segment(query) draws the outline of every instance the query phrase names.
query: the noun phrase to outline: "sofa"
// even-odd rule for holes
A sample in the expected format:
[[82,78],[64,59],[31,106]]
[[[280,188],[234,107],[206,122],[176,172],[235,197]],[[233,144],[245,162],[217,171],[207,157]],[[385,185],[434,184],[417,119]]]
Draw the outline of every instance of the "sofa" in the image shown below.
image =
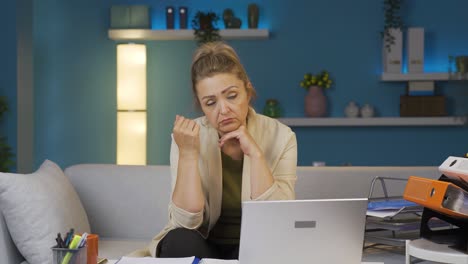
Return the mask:
[[[167,207],[170,197],[170,166],[136,166],[105,164],[77,164],[64,169],[64,173],[76,192],[87,216],[91,232],[99,235],[99,256],[111,259],[115,259],[145,246],[151,238],[161,230],[166,223],[168,218]],[[342,167],[298,167],[297,173],[296,194],[296,199],[353,198],[368,197],[372,181],[376,176],[383,177],[393,177],[406,179],[411,175],[415,175],[435,179],[440,176],[437,167],[365,167],[346,166]],[[15,246],[3,215],[0,215],[0,263],[16,264],[23,263],[24,259]],[[401,195],[405,186],[405,181],[395,181],[388,184],[389,195]],[[376,184],[374,196],[382,196],[382,189]]]

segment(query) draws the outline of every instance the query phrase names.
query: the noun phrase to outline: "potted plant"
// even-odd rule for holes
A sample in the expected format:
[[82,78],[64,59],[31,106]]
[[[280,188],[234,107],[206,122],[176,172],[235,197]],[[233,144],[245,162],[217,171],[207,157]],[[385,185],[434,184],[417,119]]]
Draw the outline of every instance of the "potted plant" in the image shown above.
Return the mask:
[[[8,172],[10,167],[14,165],[14,161],[12,160],[13,156],[13,154],[10,146],[8,145],[6,137],[0,137],[0,172]],[[7,98],[3,96],[0,96],[0,121],[2,118],[4,113],[8,111],[8,109]]]
[[401,13],[401,7],[403,0],[384,0],[384,28],[381,35],[384,40],[385,44],[385,48],[390,52],[391,51],[391,47],[395,44],[395,40],[394,31],[397,30],[401,31],[404,27],[402,18]]
[[331,87],[333,83],[333,81],[330,77],[329,73],[325,70],[320,73],[315,75],[314,75],[310,73],[306,73],[304,76],[304,79],[300,82],[300,86],[307,90],[309,90],[309,88],[313,86],[317,86],[323,88],[327,88],[327,89]]
[[198,11],[195,15],[192,21],[192,25],[194,32],[195,38],[199,44],[204,44],[202,43],[217,41],[222,40],[219,34],[219,30],[216,26],[217,21],[219,20],[219,16],[215,13],[210,11],[206,12]]
[[321,117],[326,116],[327,112],[327,100],[323,92],[323,89],[328,89],[333,85],[333,81],[327,71],[323,71],[320,73],[315,75],[310,73],[306,73],[303,79],[300,83],[300,86],[309,91],[305,99],[305,114],[310,117]]

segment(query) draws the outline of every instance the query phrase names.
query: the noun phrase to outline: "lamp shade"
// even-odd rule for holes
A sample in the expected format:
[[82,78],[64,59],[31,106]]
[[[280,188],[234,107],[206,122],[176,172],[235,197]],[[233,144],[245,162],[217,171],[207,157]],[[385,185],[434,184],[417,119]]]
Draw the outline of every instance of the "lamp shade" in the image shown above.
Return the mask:
[[141,44],[119,44],[117,47],[117,164],[136,165],[146,165],[146,141],[147,137],[146,126],[147,122],[146,103],[146,46]]
[[117,164],[136,165],[146,165],[146,159],[146,112],[117,112]]
[[119,44],[117,47],[117,110],[146,110],[146,46],[142,44]]

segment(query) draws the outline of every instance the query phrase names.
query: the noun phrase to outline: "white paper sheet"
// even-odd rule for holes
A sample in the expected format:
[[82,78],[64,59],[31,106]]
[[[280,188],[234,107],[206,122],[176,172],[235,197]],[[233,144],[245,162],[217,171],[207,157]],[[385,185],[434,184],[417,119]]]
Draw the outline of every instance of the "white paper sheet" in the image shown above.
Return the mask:
[[239,261],[237,260],[231,260],[213,259],[205,258],[200,261],[199,264],[239,264]]
[[192,264],[195,258],[196,257],[178,258],[154,258],[150,257],[138,258],[127,257],[123,257],[114,264]]

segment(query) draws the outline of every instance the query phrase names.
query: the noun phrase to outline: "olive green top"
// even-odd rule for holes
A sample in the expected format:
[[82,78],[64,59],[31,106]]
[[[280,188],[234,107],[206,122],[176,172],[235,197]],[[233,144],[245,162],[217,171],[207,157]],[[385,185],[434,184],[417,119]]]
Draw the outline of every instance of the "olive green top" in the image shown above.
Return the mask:
[[216,224],[211,231],[208,239],[217,244],[239,244],[240,234],[241,212],[241,200],[242,176],[243,160],[234,160],[230,157],[222,152],[222,175],[223,181],[221,214]]

